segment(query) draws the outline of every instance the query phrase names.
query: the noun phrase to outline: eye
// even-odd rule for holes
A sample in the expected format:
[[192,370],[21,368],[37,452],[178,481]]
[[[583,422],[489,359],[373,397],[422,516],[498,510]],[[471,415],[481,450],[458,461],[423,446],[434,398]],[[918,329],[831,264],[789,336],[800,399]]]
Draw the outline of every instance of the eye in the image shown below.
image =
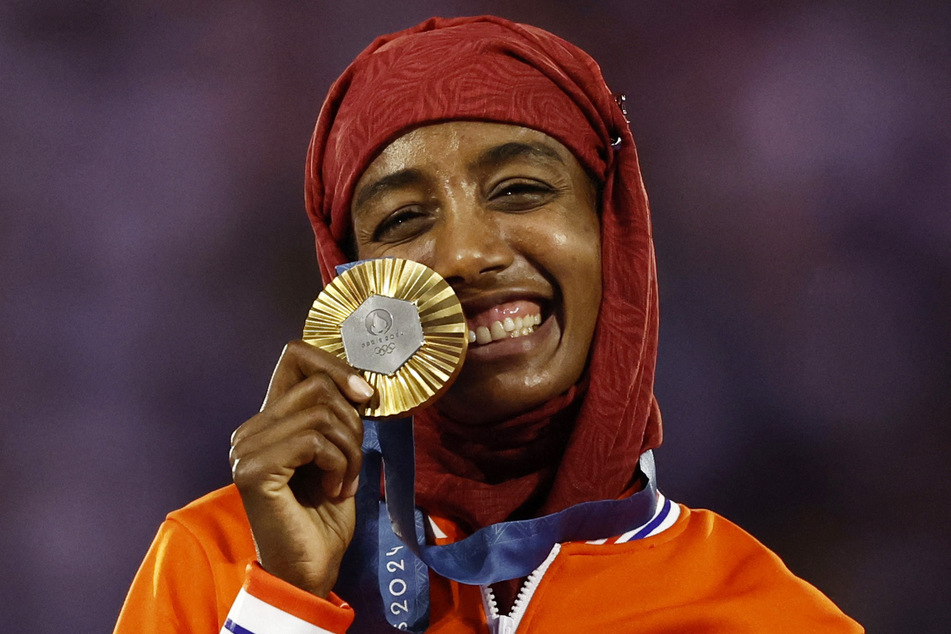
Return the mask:
[[531,179],[515,179],[503,181],[493,188],[489,196],[490,204],[496,208],[507,211],[527,211],[543,205],[550,201],[557,193],[555,189],[546,183]]
[[383,219],[373,232],[373,241],[390,243],[401,242],[413,238],[426,230],[431,222],[431,218],[422,207],[411,206],[398,209]]

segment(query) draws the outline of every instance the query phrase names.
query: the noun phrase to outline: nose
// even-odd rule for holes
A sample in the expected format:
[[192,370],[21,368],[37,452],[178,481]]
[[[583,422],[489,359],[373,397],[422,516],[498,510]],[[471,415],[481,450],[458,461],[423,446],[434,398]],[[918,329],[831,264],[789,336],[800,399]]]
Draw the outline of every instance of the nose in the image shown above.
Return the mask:
[[470,204],[458,204],[444,210],[443,218],[435,237],[434,260],[434,269],[444,277],[451,286],[466,285],[477,285],[479,281],[487,276],[502,271],[514,261],[514,252],[495,212],[483,208],[476,203]]

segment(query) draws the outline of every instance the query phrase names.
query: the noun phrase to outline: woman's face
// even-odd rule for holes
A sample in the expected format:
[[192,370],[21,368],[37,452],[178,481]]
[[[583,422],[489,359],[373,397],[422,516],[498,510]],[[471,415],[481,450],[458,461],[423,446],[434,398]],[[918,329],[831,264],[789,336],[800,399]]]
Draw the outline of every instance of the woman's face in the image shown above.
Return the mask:
[[459,295],[470,331],[470,346],[460,377],[436,405],[441,411],[461,422],[480,423],[508,418],[549,400],[577,382],[586,363],[601,300],[600,236],[595,187],[577,160],[561,143],[538,131],[517,126],[477,122],[449,122],[418,128],[393,141],[369,166],[357,183],[351,208],[357,253],[360,259],[395,256],[426,264],[444,277]]

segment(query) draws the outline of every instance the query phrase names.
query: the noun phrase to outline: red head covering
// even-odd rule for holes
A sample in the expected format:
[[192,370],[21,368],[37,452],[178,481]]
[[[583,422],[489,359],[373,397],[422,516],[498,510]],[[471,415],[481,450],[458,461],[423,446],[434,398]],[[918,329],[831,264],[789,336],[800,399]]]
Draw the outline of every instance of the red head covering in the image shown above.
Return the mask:
[[306,207],[315,231],[321,273],[325,282],[333,278],[335,266],[344,262],[351,231],[350,206],[354,187],[367,166],[389,143],[414,128],[453,119],[515,124],[544,132],[568,147],[601,187],[603,296],[585,383],[518,419],[475,430],[461,426],[430,410],[417,416],[417,500],[426,510],[453,517],[473,529],[517,515],[555,512],[581,501],[615,498],[631,485],[640,453],[661,443],[661,419],[652,393],[657,341],[657,292],[648,203],[629,126],[593,59],[573,45],[545,31],[493,17],[429,20],[408,30],[380,37],[364,50],[333,85],[321,111],[308,153],[305,189]]

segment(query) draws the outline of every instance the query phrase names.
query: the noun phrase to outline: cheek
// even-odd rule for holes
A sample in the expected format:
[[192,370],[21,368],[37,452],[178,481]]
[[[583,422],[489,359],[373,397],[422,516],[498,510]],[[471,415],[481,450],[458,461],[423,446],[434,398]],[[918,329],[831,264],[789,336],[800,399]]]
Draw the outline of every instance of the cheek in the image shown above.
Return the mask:
[[521,251],[560,286],[567,301],[575,305],[567,308],[588,312],[597,311],[601,293],[601,262],[600,225],[594,212],[582,206],[567,205],[555,214],[540,218],[532,218],[533,222],[520,225],[511,235],[515,236],[516,248]]
[[601,289],[601,252],[600,227],[595,223],[585,223],[570,232],[554,232],[553,237],[553,246],[560,249],[565,255],[564,260],[570,264],[566,268],[567,272],[583,294],[600,297]]
[[575,235],[576,247],[571,254],[570,263],[566,270],[570,278],[570,288],[562,289],[566,294],[566,300],[574,304],[574,317],[581,332],[582,338],[589,342],[594,330],[600,308],[602,295],[602,272],[599,227],[587,226],[584,231]]

